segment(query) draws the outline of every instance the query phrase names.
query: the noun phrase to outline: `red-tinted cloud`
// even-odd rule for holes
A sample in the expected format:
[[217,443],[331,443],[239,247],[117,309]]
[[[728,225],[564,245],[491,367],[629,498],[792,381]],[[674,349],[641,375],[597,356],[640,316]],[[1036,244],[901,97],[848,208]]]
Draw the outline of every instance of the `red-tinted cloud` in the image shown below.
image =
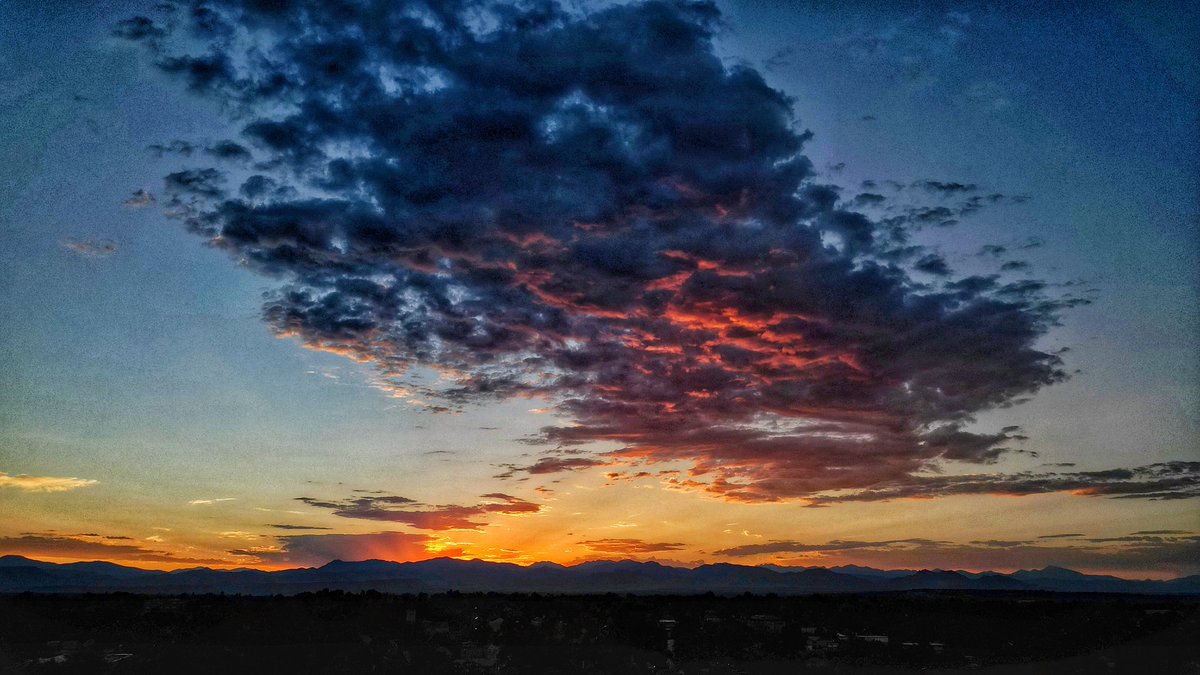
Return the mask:
[[292,564],[300,566],[320,566],[333,560],[356,561],[375,559],[402,562],[422,560],[440,556],[458,556],[463,554],[462,549],[439,549],[433,553],[428,548],[435,540],[428,535],[393,532],[380,532],[364,534],[314,534],[280,536],[278,546],[234,550],[229,553],[273,564]]
[[[450,388],[418,392],[439,411],[487,398],[544,397],[574,424],[549,427],[531,441],[566,447],[610,440],[622,448],[605,456],[554,454],[520,470],[534,475],[615,463],[689,462],[694,469],[676,485],[733,500],[764,502],[895,483],[947,460],[991,464],[1022,439],[1010,430],[978,434],[963,430],[977,412],[1013,403],[1066,376],[1060,357],[1036,346],[1062,310],[1081,299],[1055,296],[1043,281],[955,275],[941,256],[910,241],[914,229],[949,226],[1003,197],[975,195],[976,186],[954,181],[923,181],[916,186],[939,200],[876,219],[850,209],[835,187],[817,183],[790,100],[749,67],[725,65],[712,49],[719,13],[714,4],[630,3],[579,14],[547,2],[524,8],[480,2],[433,4],[422,19],[396,2],[348,17],[317,1],[274,6],[225,0],[207,3],[198,33],[213,36],[207,53],[175,51],[166,29],[137,20],[121,25],[121,35],[147,43],[164,69],[198,92],[246,113],[242,139],[260,174],[240,178],[211,167],[182,170],[166,176],[168,208],[191,229],[253,270],[284,281],[263,308],[272,329],[309,346],[373,363],[400,390],[407,370],[423,364],[457,378]],[[477,506],[410,509],[340,503],[331,507],[347,514],[434,529],[470,525]],[[266,50],[252,58],[228,51],[245,43]]]

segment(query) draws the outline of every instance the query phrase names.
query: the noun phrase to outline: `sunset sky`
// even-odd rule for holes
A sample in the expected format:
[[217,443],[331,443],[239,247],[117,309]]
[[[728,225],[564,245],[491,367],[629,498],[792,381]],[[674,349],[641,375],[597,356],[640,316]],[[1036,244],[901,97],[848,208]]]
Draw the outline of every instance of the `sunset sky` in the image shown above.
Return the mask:
[[1200,15],[1194,3],[1088,3],[1072,9],[1012,3],[812,3],[366,2],[208,2],[0,2],[0,552],[56,561],[101,559],[147,567],[293,567],[369,558],[405,561],[445,555],[522,563],[627,558],[685,565],[717,562],[1009,570],[1050,565],[1156,579],[1200,573],[1200,168]]

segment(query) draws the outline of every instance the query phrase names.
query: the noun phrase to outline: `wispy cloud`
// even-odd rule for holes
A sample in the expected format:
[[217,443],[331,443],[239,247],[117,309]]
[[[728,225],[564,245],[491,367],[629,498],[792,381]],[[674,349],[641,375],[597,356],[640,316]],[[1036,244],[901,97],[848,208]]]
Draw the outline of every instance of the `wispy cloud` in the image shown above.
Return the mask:
[[1135,468],[1074,472],[1024,472],[1007,474],[933,475],[910,476],[877,484],[867,489],[844,494],[830,495],[815,495],[808,498],[811,505],[817,506],[856,501],[886,501],[898,499],[980,494],[1015,496],[1067,492],[1082,496],[1108,497],[1118,499],[1171,500],[1200,497],[1200,462],[1167,462]]
[[82,257],[89,258],[109,257],[116,253],[118,249],[117,245],[113,241],[91,239],[83,240],[72,238],[62,241],[62,246],[66,249]]
[[1090,570],[1156,571],[1174,576],[1200,573],[1200,534],[1180,532],[1171,535],[1104,537],[1079,541],[1072,535],[1056,540],[1044,537],[1027,540],[979,540],[964,543],[916,538],[887,540],[835,540],[822,543],[786,540],[739,546],[713,551],[714,555],[733,558],[765,558],[786,564],[813,565],[837,561],[897,568],[955,568],[975,570],[1032,568],[1053,565]]
[[640,539],[626,538],[605,538],[577,542],[594,552],[609,555],[636,555],[679,550],[684,549],[684,544],[680,543],[652,542],[647,542]]
[[907,549],[917,547],[944,546],[951,543],[919,538],[876,541],[836,540],[820,544],[808,543],[791,540],[779,540],[757,544],[748,544],[715,551],[713,555],[739,557],[786,553],[832,552],[864,549],[883,550]]
[[541,511],[542,505],[499,492],[481,496],[483,501],[474,505],[426,505],[405,497],[390,495],[371,495],[333,501],[302,497],[296,499],[313,507],[329,509],[337,516],[356,519],[402,523],[418,529],[435,530],[465,529],[480,530],[486,523],[479,518],[494,515],[531,515]]
[[142,208],[147,207],[153,204],[157,201],[153,194],[144,188],[137,190],[128,198],[121,203],[128,208]]
[[97,480],[72,477],[62,477],[34,476],[26,474],[11,475],[0,471],[0,488],[10,487],[29,492],[65,492],[97,484]]

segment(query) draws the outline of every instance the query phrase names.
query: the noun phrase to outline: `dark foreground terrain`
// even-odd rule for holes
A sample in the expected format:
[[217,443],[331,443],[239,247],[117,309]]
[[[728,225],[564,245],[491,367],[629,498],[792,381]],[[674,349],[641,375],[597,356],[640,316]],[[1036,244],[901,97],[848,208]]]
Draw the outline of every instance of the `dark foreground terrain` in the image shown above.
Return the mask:
[[958,671],[971,669],[999,673],[1200,673],[1200,598],[1033,593],[986,593],[936,592],[788,597],[762,596],[682,596],[487,594],[398,595],[328,591],[290,596],[257,597],[225,595],[146,596],[120,593],[77,595],[18,594],[0,597],[0,671],[21,673],[486,673],[789,673],[811,669],[832,672]]

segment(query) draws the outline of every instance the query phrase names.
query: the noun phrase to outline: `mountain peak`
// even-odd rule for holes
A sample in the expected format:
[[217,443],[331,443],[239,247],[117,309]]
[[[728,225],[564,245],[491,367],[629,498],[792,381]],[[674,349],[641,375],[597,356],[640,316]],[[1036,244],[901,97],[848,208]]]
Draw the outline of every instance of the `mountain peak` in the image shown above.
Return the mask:
[[370,589],[393,593],[463,591],[586,593],[607,592],[659,593],[776,593],[789,594],[935,590],[954,591],[1036,591],[1176,594],[1200,592],[1200,577],[1161,581],[1139,581],[1085,574],[1055,566],[1012,573],[966,573],[956,570],[878,570],[875,577],[863,576],[822,568],[777,568],[721,563],[702,565],[692,569],[632,560],[596,560],[569,566],[544,561],[524,567],[509,563],[441,558],[405,563],[377,559],[361,561],[334,560],[321,567],[275,571],[196,568],[165,573],[106,563],[49,563],[14,555],[0,556],[0,592],[51,591],[68,588],[151,593],[211,592],[294,593],[327,589],[360,591]]
[[1044,573],[1067,574],[1074,576],[1086,576],[1084,574],[1068,568],[1050,565],[1043,567],[1041,571]]
[[1058,566],[1049,565],[1040,569],[1024,570],[1017,571],[1014,575],[1021,577],[1034,577],[1048,579],[1058,579],[1062,580],[1071,579],[1083,579],[1088,577],[1088,575],[1066,568]]
[[389,568],[402,564],[397,562],[378,559],[371,559],[359,561],[345,561],[340,559],[336,559],[320,567],[321,570],[358,569],[383,568]]

